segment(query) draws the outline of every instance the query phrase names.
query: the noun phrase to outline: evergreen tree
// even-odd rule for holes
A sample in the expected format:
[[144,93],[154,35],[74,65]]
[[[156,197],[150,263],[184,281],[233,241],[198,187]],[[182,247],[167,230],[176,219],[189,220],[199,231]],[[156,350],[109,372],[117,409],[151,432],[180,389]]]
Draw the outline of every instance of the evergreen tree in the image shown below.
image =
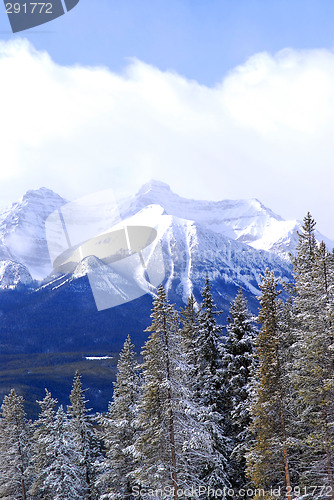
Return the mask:
[[42,493],[43,485],[45,479],[46,471],[52,460],[52,456],[48,455],[47,451],[48,447],[48,443],[52,434],[55,415],[55,408],[58,403],[57,399],[53,399],[50,392],[45,389],[46,394],[43,400],[37,401],[41,409],[40,415],[33,425],[32,451],[31,464],[29,468],[33,481],[30,491],[31,497],[36,500],[42,500],[46,497],[51,498],[52,494],[52,491]]
[[292,432],[291,427],[291,421],[289,417],[289,386],[290,382],[287,374],[284,369],[285,352],[282,348],[282,333],[280,327],[280,304],[278,297],[281,292],[277,290],[278,282],[273,273],[267,270],[260,287],[262,294],[260,300],[261,307],[259,317],[261,328],[255,343],[258,363],[253,383],[253,396],[251,408],[252,419],[251,428],[254,435],[254,442],[247,456],[248,474],[256,488],[263,488],[266,492],[267,498],[270,498],[270,489],[280,487],[287,488],[287,498],[291,499],[290,487],[289,444],[289,438]]
[[102,438],[106,451],[106,458],[100,466],[100,475],[97,482],[102,492],[101,499],[127,499],[132,498],[132,492],[134,484],[134,472],[135,466],[132,452],[136,437],[136,427],[135,423],[139,393],[139,381],[137,364],[135,360],[134,346],[131,342],[130,335],[126,340],[117,365],[118,372],[114,389],[113,400],[109,405],[108,413],[99,417]]
[[87,409],[86,405],[88,402],[85,398],[85,391],[82,387],[81,377],[77,370],[74,378],[72,390],[70,396],[71,405],[68,406],[69,428],[73,441],[76,447],[78,461],[77,466],[82,470],[82,474],[84,478],[84,484],[83,488],[86,500],[93,500],[96,496],[96,492],[94,488],[95,480],[95,463],[98,459],[99,455],[99,447],[97,437],[94,429],[92,416],[89,415],[90,409]]
[[198,397],[198,388],[196,384],[197,356],[197,341],[199,330],[199,314],[194,297],[192,295],[188,298],[186,307],[181,312],[181,326],[176,342],[176,348],[174,354],[175,373],[178,389],[178,402],[179,416],[178,421],[182,444],[182,453],[179,459],[182,470],[182,477],[179,483],[184,488],[206,488],[206,484],[201,472],[204,463],[211,459],[212,451],[212,439],[207,422],[203,417],[208,409],[202,407]]
[[180,346],[182,346],[182,350],[185,362],[185,366],[191,371],[186,376],[192,386],[191,378],[196,364],[196,341],[198,333],[198,311],[196,311],[196,302],[194,296],[191,294],[187,301],[187,305],[181,311],[181,318],[182,326],[180,330],[179,341]]
[[46,454],[51,459],[45,470],[45,477],[41,488],[41,492],[44,496],[41,498],[49,498],[53,500],[81,500],[86,499],[86,481],[81,467],[77,465],[79,456],[69,428],[68,419],[61,405],[57,412],[47,441]]
[[202,423],[208,437],[203,450],[198,455],[204,457],[198,462],[199,477],[209,489],[223,489],[230,486],[228,478],[228,465],[232,442],[227,436],[227,422],[225,408],[225,391],[223,375],[221,335],[222,328],[217,324],[216,317],[218,313],[211,293],[209,281],[207,277],[202,292],[203,299],[198,317],[198,333],[196,339],[196,366],[194,376],[194,391],[195,401],[199,408],[198,420]]
[[313,274],[313,287],[312,287],[318,309],[324,322],[324,326],[327,330],[330,337],[332,336],[333,330],[333,324],[332,320],[334,305],[334,249],[331,254],[327,249],[325,243],[322,241],[318,246],[316,250]]
[[178,441],[177,416],[178,411],[175,393],[175,370],[173,364],[173,352],[175,344],[175,338],[178,332],[178,317],[173,306],[169,304],[164,290],[161,284],[158,290],[158,294],[154,302],[152,314],[152,325],[146,330],[151,334],[143,349],[143,390],[139,408],[138,422],[140,433],[135,444],[138,463],[136,471],[136,476],[140,484],[154,488],[169,487],[173,490],[173,499],[177,499],[177,489],[180,478],[177,473],[182,472],[179,468],[180,451],[180,445]]
[[333,405],[334,391],[334,354],[332,313],[333,315],[333,272],[332,257],[323,243],[317,246],[314,234],[315,223],[310,214],[305,217],[297,248],[297,255],[293,261],[295,282],[294,304],[296,337],[294,370],[293,379],[298,395],[298,404],[300,427],[300,457],[299,461],[300,481],[301,486],[328,485],[332,488],[332,498],[334,498],[334,485],[333,481],[334,467],[334,447],[334,409]]
[[13,388],[9,395],[5,396],[3,402],[1,409],[0,428],[0,498],[10,500],[14,499],[19,500],[27,500],[27,487],[25,473],[28,466],[29,456],[29,430],[25,415],[23,397],[17,395]]
[[246,300],[240,288],[237,296],[231,304],[227,330],[228,334],[223,350],[223,356],[224,374],[226,389],[226,399],[225,406],[229,415],[229,435],[233,440],[233,451],[231,456],[232,462],[231,480],[232,484],[235,488],[240,488],[244,486],[246,481],[245,475],[246,463],[245,455],[250,445],[251,436],[248,429],[250,424],[250,416],[249,412],[250,400],[250,389],[249,385],[254,368],[254,343],[256,331],[254,325],[255,318],[252,316],[248,309]]

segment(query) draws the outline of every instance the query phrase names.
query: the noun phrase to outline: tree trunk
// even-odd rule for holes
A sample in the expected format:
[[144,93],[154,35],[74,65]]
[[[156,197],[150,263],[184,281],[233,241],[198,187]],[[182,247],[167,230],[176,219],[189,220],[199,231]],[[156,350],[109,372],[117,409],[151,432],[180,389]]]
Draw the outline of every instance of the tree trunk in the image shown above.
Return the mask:
[[22,496],[23,500],[26,500],[26,492],[24,480],[25,479],[21,478],[21,482]]

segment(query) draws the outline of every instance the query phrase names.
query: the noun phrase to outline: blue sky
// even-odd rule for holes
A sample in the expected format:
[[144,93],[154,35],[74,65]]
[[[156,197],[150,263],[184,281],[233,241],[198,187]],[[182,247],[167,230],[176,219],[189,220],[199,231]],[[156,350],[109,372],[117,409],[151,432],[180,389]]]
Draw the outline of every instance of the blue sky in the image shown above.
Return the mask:
[[109,187],[115,190],[116,196],[132,193],[152,177],[166,182],[179,194],[193,199],[256,198],[285,218],[302,218],[309,209],[318,221],[318,228],[334,240],[334,171],[334,1],[328,0],[82,0],[67,14],[38,28],[12,35],[3,4],[0,20],[0,206],[16,200],[28,189],[45,186],[70,199]]
[[221,81],[225,73],[257,52],[267,51],[273,53],[287,47],[298,49],[334,48],[334,2],[330,0],[143,0],[81,0],[76,8],[66,15],[42,27],[15,35],[3,32],[9,29],[9,23],[4,13],[0,19],[1,38],[6,40],[24,35],[38,49],[47,50],[56,63],[68,65],[78,63],[88,65],[105,65],[114,71],[119,71],[127,64],[128,58],[135,57],[162,70],[173,70],[186,77],[208,85]]

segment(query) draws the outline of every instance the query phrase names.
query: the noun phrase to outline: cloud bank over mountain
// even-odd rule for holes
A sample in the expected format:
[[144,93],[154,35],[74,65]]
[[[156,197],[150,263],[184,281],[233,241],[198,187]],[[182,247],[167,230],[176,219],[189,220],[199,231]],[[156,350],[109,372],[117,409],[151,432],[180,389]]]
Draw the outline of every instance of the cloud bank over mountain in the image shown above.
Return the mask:
[[117,74],[104,67],[61,66],[52,61],[46,52],[37,52],[26,40],[18,40],[0,43],[0,135],[1,139],[0,194],[5,204],[16,198],[27,189],[47,185],[69,199],[108,187],[119,193],[131,193],[150,177],[161,178],[183,196],[206,199],[258,198],[286,217],[302,217],[308,209],[319,222],[319,229],[330,237],[334,237],[331,218],[334,211],[333,191],[334,131],[334,53],[327,50],[306,51],[286,49],[273,55],[266,53],[257,54],[229,73],[214,88],[206,87],[172,72],[163,72],[138,60],[130,61],[122,74]]

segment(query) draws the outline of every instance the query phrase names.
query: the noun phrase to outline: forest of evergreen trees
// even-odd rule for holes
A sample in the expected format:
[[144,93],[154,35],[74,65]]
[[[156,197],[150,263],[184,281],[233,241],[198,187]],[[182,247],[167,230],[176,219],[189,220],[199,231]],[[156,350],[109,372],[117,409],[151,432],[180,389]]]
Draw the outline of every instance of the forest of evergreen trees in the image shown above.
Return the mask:
[[162,285],[154,301],[147,341],[142,350],[142,363],[138,364],[130,336],[126,339],[118,364],[118,372],[112,400],[106,413],[91,415],[79,373],[75,374],[69,405],[65,410],[47,390],[43,400],[38,402],[40,409],[39,417],[33,422],[26,419],[23,398],[13,390],[3,400],[0,421],[0,498],[10,500],[89,500],[124,499],[241,498],[334,499],[333,475],[334,471],[334,252],[329,252],[323,243],[317,244],[314,234],[315,223],[310,214],[305,217],[293,263],[294,284],[280,283],[269,269],[262,278],[259,314],[256,319],[249,311],[241,289],[232,303],[226,328],[220,326],[208,278],[202,291],[202,302],[198,305],[192,295],[180,313],[169,302]]

